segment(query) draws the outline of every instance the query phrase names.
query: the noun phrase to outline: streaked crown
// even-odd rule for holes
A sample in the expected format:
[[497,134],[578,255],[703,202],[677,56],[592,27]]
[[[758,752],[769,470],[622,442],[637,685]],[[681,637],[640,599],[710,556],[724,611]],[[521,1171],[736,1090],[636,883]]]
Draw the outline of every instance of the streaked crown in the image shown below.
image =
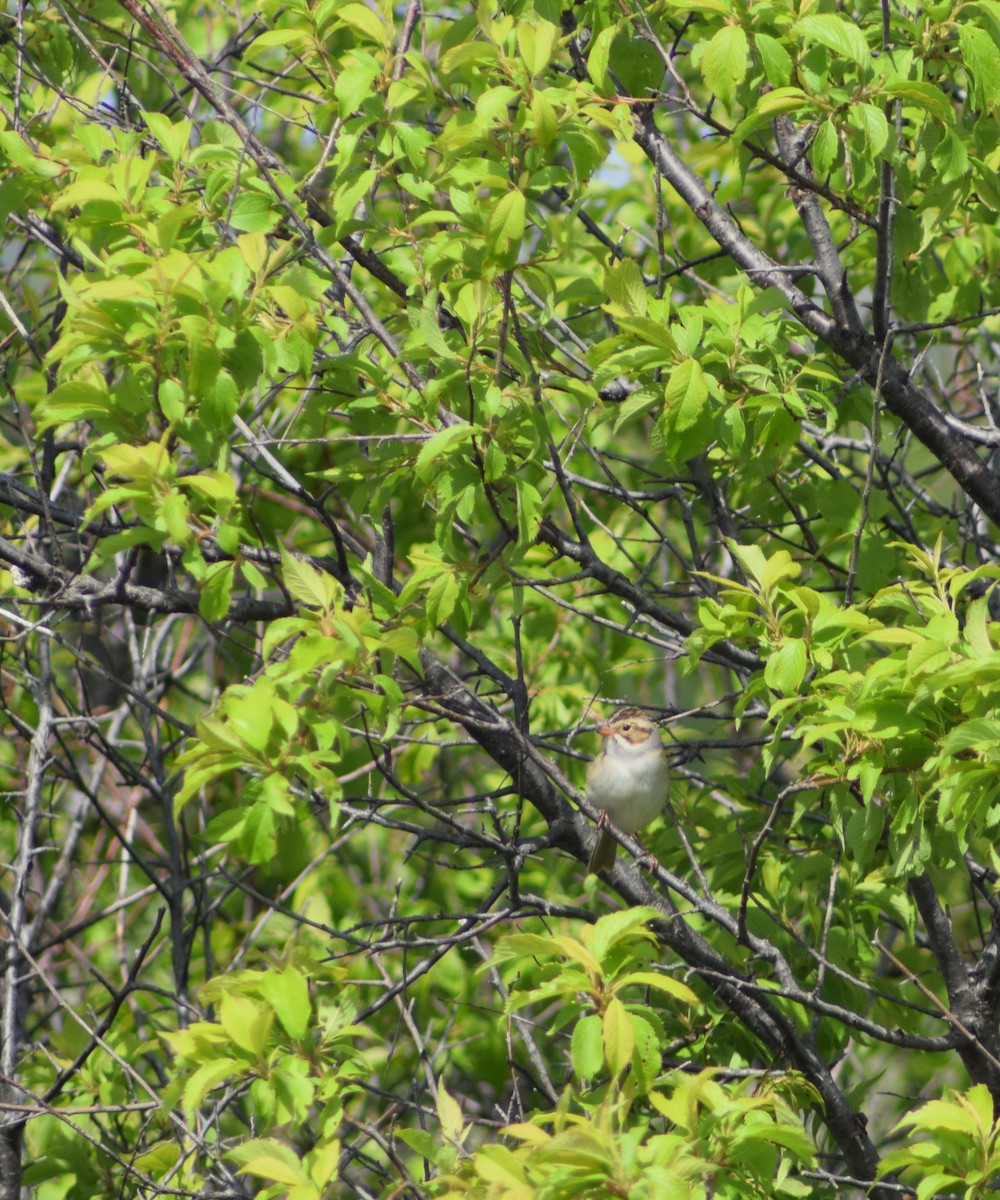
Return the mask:
[[661,739],[658,725],[644,709],[634,706],[625,706],[615,712],[606,725],[601,727],[598,732],[605,736],[614,736],[632,745],[641,745],[654,737],[659,745]]

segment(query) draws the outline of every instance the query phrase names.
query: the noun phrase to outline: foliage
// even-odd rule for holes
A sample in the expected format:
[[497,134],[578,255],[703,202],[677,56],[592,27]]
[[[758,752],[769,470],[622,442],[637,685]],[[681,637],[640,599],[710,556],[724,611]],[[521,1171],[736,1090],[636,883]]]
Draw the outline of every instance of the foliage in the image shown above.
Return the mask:
[[899,1128],[911,1128],[915,1134],[932,1134],[932,1140],[920,1140],[894,1151],[883,1159],[879,1173],[909,1168],[914,1170],[918,1196],[932,1195],[944,1189],[964,1188],[963,1194],[969,1198],[987,1195],[998,1170],[996,1148],[998,1129],[988,1088],[976,1084],[966,1095],[954,1094],[947,1100],[933,1100],[923,1105],[900,1122]]
[[[38,0],[3,15],[0,210],[5,226],[0,470],[3,661],[0,1042],[0,1199],[433,1197],[983,1195],[997,1184],[995,1115],[1000,1108],[1000,870],[997,397],[1000,393],[1000,3],[948,0],[919,9],[845,0],[514,0],[497,6],[346,0],[265,0],[250,12],[181,0]],[[657,863],[640,872],[633,837],[607,877],[584,879],[597,814],[581,792],[597,726],[626,701],[659,719],[672,757],[671,801],[644,838]]]

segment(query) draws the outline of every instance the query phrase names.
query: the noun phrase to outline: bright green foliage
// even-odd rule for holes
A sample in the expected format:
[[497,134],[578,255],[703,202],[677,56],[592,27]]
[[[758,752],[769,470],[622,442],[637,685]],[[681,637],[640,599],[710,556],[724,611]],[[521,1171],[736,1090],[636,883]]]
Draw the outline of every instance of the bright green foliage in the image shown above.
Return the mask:
[[[776,733],[763,755],[766,766],[780,759],[782,739],[790,721],[808,755],[808,776],[824,793],[848,854],[864,868],[872,863],[877,842],[886,831],[893,872],[905,877],[931,864],[956,865],[978,835],[995,838],[1000,815],[1000,729],[993,689],[1000,663],[990,637],[987,596],[963,604],[964,594],[981,579],[995,580],[1000,572],[992,566],[968,571],[942,567],[940,542],[932,553],[914,552],[912,582],[880,589],[862,606],[845,610],[815,590],[795,584],[801,568],[782,550],[766,561],[755,547],[735,550],[750,583],[738,586],[723,580],[719,598],[701,602],[701,629],[688,645],[701,651],[723,636],[767,651],[767,662],[755,685],[744,691],[741,707],[765,697]],[[857,792],[864,806],[861,810],[851,798]]]
[[[544,1124],[518,1124],[505,1130],[516,1148],[496,1145],[482,1148],[462,1177],[444,1181],[440,1197],[508,1198],[566,1200],[578,1196],[629,1195],[642,1200],[675,1197],[796,1197],[809,1193],[790,1173],[793,1165],[812,1163],[811,1142],[778,1090],[766,1085],[720,1087],[707,1072],[695,1076],[664,1080],[665,1091],[650,1094],[648,1112],[638,1115],[625,1104],[604,1102],[583,1117],[557,1111]],[[661,1132],[663,1121],[667,1122],[671,1132]]]
[[[136,1200],[169,1195],[329,1200],[333,1197],[783,1197],[984,1195],[996,1185],[994,1112],[1000,1111],[1000,857],[1000,544],[1000,360],[1000,2],[972,0],[907,9],[888,0],[516,0],[448,5],[402,0],[266,0],[245,10],[184,0],[41,0],[9,7],[0,25],[0,217],[4,222],[0,485],[1,777],[9,818],[0,825],[0,1200]],[[597,727],[620,701],[650,708],[672,757],[670,805],[642,837],[657,864],[640,873],[630,839],[612,876],[584,878],[596,814],[581,793]]]
[[[571,1056],[575,1085],[558,1111],[507,1129],[514,1147],[483,1146],[460,1177],[453,1178],[441,1196],[554,1198],[618,1193],[637,1196],[800,1196],[809,1191],[788,1176],[792,1164],[813,1162],[811,1142],[778,1085],[759,1079],[725,1086],[714,1081],[710,1070],[694,1076],[660,1072],[661,1048],[691,1034],[697,997],[687,986],[658,971],[635,969],[655,954],[655,940],[645,925],[657,915],[652,910],[632,909],[600,918],[580,941],[566,936],[510,935],[499,943],[492,962],[530,972],[530,959],[555,961],[526,987],[523,973],[507,1007],[510,1014],[543,1007],[556,998],[562,1003],[551,1033],[572,1022]],[[631,989],[643,989],[646,1000],[630,998]],[[585,1082],[604,1077],[600,1085],[589,1089]]]
[[[182,1113],[191,1121],[210,1095],[222,1086],[232,1096],[244,1091],[257,1133],[283,1133],[284,1138],[258,1137],[227,1149],[226,1157],[238,1164],[239,1171],[276,1188],[271,1194],[294,1197],[298,1200],[319,1200],[336,1177],[340,1152],[339,1133],[346,1100],[359,1089],[370,1068],[352,1044],[365,1030],[350,1024],[350,1010],[344,1000],[312,1010],[307,979],[293,965],[280,970],[245,972],[217,981],[205,989],[204,999],[218,1004],[218,1022],[201,1021],[166,1037],[180,1069]],[[317,1146],[300,1158],[287,1146],[288,1133],[307,1119],[315,1123]],[[165,1097],[168,1107],[175,1096]]]
[[950,1099],[930,1101],[902,1120],[896,1129],[909,1129],[918,1140],[887,1155],[880,1169],[882,1174],[902,1170],[904,1178],[915,1179],[917,1197],[931,1196],[943,1191],[958,1191],[969,1200],[987,1196],[995,1189],[995,1181],[1000,1172],[1000,1156],[998,1152],[998,1127],[991,1098],[985,1085],[975,1085],[965,1093],[952,1093]]
[[[570,937],[512,934],[498,944],[492,963],[516,963],[520,971],[524,958],[553,959],[552,969],[544,971],[538,983],[525,988],[523,976],[508,1006],[509,1012],[559,999],[563,1006],[555,1028],[573,1021],[571,1053],[574,1072],[580,1079],[591,1079],[606,1069],[615,1082],[628,1070],[627,1092],[647,1093],[659,1072],[659,1048],[667,1037],[664,1015],[630,997],[630,989],[639,988],[683,1006],[697,1004],[697,997],[686,985],[654,970],[635,969],[655,956],[655,939],[641,923],[655,917],[655,911],[635,908],[600,918],[580,941]],[[690,1029],[690,1020],[673,1018],[683,1031]]]

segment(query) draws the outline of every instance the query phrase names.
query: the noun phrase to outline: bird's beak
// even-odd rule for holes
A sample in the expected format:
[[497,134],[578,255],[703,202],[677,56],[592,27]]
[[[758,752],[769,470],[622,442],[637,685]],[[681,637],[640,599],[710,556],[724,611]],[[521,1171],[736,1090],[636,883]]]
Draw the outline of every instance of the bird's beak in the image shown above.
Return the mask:
[[614,732],[613,728],[609,725],[605,724],[597,729],[597,732],[600,736],[605,737],[612,736]]

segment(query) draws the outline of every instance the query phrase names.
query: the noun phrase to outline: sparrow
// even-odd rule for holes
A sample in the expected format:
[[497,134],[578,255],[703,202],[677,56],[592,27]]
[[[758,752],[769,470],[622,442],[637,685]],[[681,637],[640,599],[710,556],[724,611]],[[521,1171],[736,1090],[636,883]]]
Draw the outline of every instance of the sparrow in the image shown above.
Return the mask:
[[601,813],[599,837],[588,864],[588,873],[596,874],[612,867],[618,843],[605,826],[609,821],[622,833],[634,833],[646,826],[662,811],[666,801],[669,776],[669,764],[658,726],[640,708],[628,707],[621,709],[597,731],[603,739],[602,749],[588,766],[586,792],[587,798]]

